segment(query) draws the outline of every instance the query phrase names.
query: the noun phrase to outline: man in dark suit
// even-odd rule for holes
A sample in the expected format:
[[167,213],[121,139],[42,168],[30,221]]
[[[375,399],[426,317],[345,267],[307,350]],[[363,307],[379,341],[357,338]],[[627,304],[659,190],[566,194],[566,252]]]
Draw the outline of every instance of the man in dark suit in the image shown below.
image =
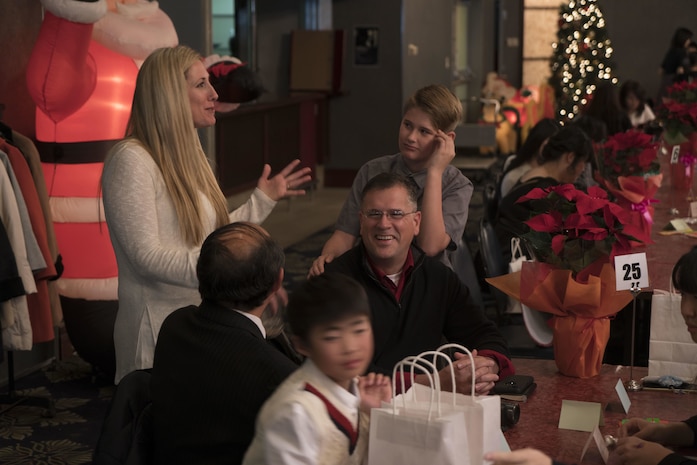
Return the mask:
[[159,464],[239,464],[254,435],[255,418],[262,405],[275,389],[296,367],[294,363],[265,340],[266,331],[261,319],[267,305],[274,299],[282,284],[284,256],[281,249],[260,226],[247,223],[234,223],[219,228],[207,238],[202,246],[197,267],[201,305],[182,308],[172,313],[163,323],[156,346],[151,384],[153,403],[155,462]]

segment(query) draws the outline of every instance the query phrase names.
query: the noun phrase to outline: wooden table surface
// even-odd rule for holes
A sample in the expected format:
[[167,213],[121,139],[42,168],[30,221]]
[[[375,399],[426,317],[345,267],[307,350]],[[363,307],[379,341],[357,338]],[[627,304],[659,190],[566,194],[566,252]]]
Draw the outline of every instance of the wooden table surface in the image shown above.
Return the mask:
[[[654,204],[654,222],[652,228],[651,237],[654,243],[638,249],[637,252],[646,251],[649,270],[649,288],[668,290],[670,286],[670,279],[673,266],[679,258],[697,244],[697,239],[682,234],[666,236],[658,233],[673,219],[689,217],[689,202],[687,198],[689,191],[677,189],[672,186],[668,156],[663,156],[661,163],[663,175],[663,182],[656,195],[658,203]],[[670,213],[673,208],[677,209],[678,215]],[[692,225],[693,229],[697,229],[697,225]]]
[[[578,460],[590,433],[558,429],[562,400],[573,400],[602,403],[604,424],[600,429],[603,434],[616,436],[621,419],[634,417],[649,418],[658,417],[662,420],[681,421],[697,413],[697,394],[681,394],[659,391],[641,391],[628,393],[631,403],[629,414],[625,415],[615,388],[618,380],[629,381],[629,368],[603,365],[600,375],[586,380],[564,376],[559,373],[553,360],[514,359],[517,373],[534,376],[538,387],[525,403],[520,403],[521,414],[519,423],[504,434],[513,450],[525,447],[533,447],[541,450],[555,459],[567,463],[602,464],[602,460],[596,447],[592,444],[583,461]],[[632,377],[638,381],[647,374],[647,369],[634,367]]]

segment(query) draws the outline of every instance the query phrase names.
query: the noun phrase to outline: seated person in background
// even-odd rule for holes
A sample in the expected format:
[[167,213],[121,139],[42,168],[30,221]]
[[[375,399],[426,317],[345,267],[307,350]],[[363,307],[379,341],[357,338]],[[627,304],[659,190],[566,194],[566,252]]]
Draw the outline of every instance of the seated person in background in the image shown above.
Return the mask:
[[568,125],[549,138],[541,152],[540,164],[523,175],[516,186],[502,199],[494,227],[506,261],[510,261],[511,256],[510,245],[511,237],[521,237],[529,228],[523,223],[530,218],[530,202],[517,203],[518,199],[527,194],[534,188],[546,188],[554,185],[566,183],[574,183],[584,170],[593,150],[590,140],[581,129],[573,125]]
[[240,464],[246,450],[253,439],[255,418],[263,404],[281,382],[298,367],[265,340],[266,332],[261,318],[265,309],[280,288],[283,278],[284,255],[279,245],[259,226],[248,223],[232,223],[215,230],[203,243],[196,268],[202,302],[199,306],[188,306],[175,311],[166,318],[160,331],[155,351],[151,385],[153,404],[155,463],[164,465],[201,463],[210,464]]
[[561,129],[561,125],[556,120],[549,118],[544,118],[537,123],[531,130],[525,141],[520,148],[517,154],[510,156],[504,164],[499,191],[500,198],[504,197],[518,181],[522,175],[532,168],[538,165],[538,160],[541,147],[546,140]]
[[[697,447],[697,415],[682,422],[664,423],[651,423],[642,419],[634,418],[622,425],[618,434],[620,438],[615,449],[611,451],[609,463],[629,465],[696,465],[697,460],[681,456],[662,446],[663,444],[680,447]],[[697,342],[697,281],[697,246],[693,248],[679,259],[672,272],[672,280],[676,290],[682,293],[681,306],[681,313],[692,335],[693,341]],[[493,452],[485,454],[485,459],[497,465],[552,465],[552,459],[539,450],[528,448],[509,452]]]
[[263,406],[256,421],[256,435],[244,459],[243,465],[312,464],[327,465],[363,462],[367,458],[368,426],[370,410],[391,399],[392,388],[389,377],[374,373],[364,376],[373,356],[373,336],[371,328],[369,303],[365,292],[357,282],[341,274],[327,273],[311,278],[292,294],[289,300],[286,316],[295,346],[299,352],[307,357],[303,365],[282,384]]
[[573,119],[571,124],[578,127],[583,130],[586,135],[590,138],[593,149],[593,152],[584,170],[575,183],[578,187],[586,189],[591,186],[598,185],[592,174],[598,169],[597,153],[598,155],[602,149],[602,146],[607,138],[607,131],[605,123],[600,119],[587,115],[581,115]]
[[606,124],[608,135],[613,135],[631,129],[632,125],[628,116],[621,106],[616,85],[608,80],[603,80],[598,83],[590,101],[582,111],[582,114],[598,118]]
[[314,262],[308,274],[315,275],[323,273],[325,265],[354,246],[359,234],[359,224],[358,217],[361,193],[368,180],[379,173],[396,172],[410,178],[417,186],[419,207],[423,216],[422,228],[417,240],[419,247],[429,256],[437,256],[450,266],[450,259],[444,250],[454,250],[458,241],[462,238],[467,220],[469,204],[473,191],[473,184],[459,170],[450,164],[455,155],[454,129],[462,121],[462,107],[458,98],[448,89],[441,85],[431,85],[418,90],[405,104],[398,140],[400,153],[371,160],[361,167],[353,183],[351,191],[341,210],[334,233],[325,244],[319,257]]
[[632,127],[639,128],[652,121],[656,118],[651,108],[647,103],[646,98],[646,92],[639,82],[634,80],[628,80],[621,85],[620,90],[620,104],[627,114],[630,120]]
[[[439,347],[444,340],[460,344],[474,351],[476,371],[475,389],[478,394],[487,394],[499,377],[514,373],[514,369],[508,357],[508,346],[496,326],[472,300],[469,290],[452,270],[436,259],[425,255],[412,241],[419,232],[421,221],[421,212],[417,210],[416,189],[407,179],[397,173],[382,173],[371,179],[363,189],[360,214],[360,229],[361,243],[326,265],[326,272],[340,272],[357,280],[367,292],[371,308],[375,347],[373,362],[377,370],[390,373],[396,363],[406,357]],[[458,352],[455,356],[457,392],[469,393],[472,380],[469,357]],[[441,373],[442,388],[451,390],[452,382],[449,370],[444,369]],[[416,382],[428,384],[423,373],[417,376]]]

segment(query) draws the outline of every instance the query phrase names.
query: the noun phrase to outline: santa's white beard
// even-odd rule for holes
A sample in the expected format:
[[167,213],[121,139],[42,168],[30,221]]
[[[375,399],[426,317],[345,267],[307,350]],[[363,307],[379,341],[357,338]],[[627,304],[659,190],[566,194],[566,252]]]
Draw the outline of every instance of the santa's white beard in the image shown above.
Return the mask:
[[163,47],[172,47],[178,45],[178,38],[173,24],[170,19],[159,7],[158,2],[154,1],[139,0],[137,3],[129,4],[118,3],[116,12],[109,11],[102,19],[95,23],[93,34],[93,39],[111,50],[132,58],[139,64],[155,49]]

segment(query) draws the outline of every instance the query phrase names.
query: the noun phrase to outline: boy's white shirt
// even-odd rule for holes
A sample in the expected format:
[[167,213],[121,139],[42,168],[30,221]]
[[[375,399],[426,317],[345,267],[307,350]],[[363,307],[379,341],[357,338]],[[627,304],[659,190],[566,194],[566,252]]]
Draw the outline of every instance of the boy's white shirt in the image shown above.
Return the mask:
[[[319,436],[316,426],[303,406],[297,403],[289,403],[278,409],[272,419],[267,423],[265,438],[265,455],[266,463],[290,465],[318,465],[318,459],[321,445],[316,441],[308,440]],[[352,380],[349,390],[344,389],[318,369],[310,359],[306,359],[304,364],[310,373],[322,382],[322,386],[317,388],[329,391],[353,414],[347,418],[354,427],[358,429],[360,399],[356,380]]]

